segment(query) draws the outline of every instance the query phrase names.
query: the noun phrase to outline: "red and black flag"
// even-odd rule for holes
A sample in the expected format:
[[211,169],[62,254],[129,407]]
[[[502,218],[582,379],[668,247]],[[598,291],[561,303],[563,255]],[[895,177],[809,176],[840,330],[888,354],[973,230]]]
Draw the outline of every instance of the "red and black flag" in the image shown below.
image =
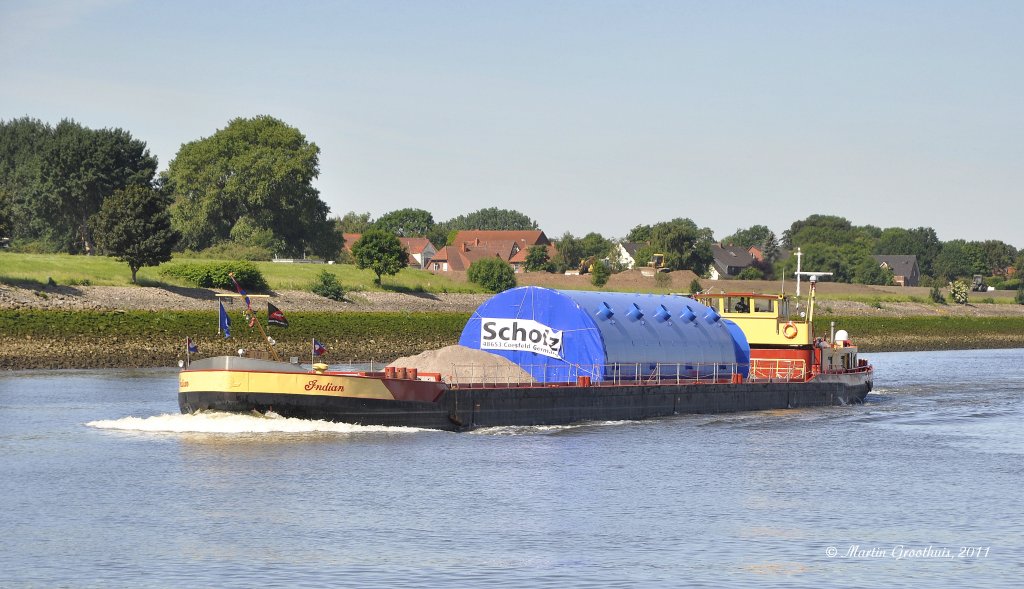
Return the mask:
[[272,304],[268,302],[268,316],[267,323],[270,325],[275,325],[281,327],[288,327],[288,321],[282,312]]

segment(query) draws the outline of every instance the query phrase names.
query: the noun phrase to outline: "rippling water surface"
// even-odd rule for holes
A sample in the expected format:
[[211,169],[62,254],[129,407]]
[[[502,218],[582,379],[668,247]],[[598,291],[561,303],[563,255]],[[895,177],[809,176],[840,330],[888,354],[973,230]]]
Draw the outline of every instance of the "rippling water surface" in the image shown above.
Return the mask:
[[438,587],[487,586],[573,587],[596,586],[1019,587],[1024,571],[1024,432],[1024,349],[962,352],[874,354],[877,389],[863,406],[705,416],[539,428],[493,428],[462,434],[220,414],[186,416],[176,413],[176,372],[163,370],[11,372],[0,374],[0,587],[254,587],[337,586]]

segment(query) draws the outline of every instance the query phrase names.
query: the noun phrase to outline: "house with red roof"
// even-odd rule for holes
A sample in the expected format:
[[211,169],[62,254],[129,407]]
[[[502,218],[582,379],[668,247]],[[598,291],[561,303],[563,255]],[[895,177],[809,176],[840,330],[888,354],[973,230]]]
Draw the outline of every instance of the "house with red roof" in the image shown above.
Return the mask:
[[473,261],[486,257],[496,257],[517,267],[521,268],[530,247],[536,245],[548,246],[550,256],[553,247],[543,231],[538,230],[520,231],[496,231],[471,230],[458,232],[452,241],[452,245],[446,246],[437,251],[428,268],[438,272],[466,271]]

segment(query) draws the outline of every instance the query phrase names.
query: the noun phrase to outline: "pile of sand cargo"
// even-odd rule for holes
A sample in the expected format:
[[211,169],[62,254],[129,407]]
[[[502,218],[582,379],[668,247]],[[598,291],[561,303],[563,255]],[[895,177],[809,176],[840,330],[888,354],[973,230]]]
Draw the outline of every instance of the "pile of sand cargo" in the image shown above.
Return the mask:
[[396,359],[388,366],[399,368],[417,368],[420,373],[440,373],[444,381],[451,384],[486,383],[530,383],[535,382],[530,374],[508,359],[491,353],[458,345],[453,345],[433,350],[429,350],[416,355]]

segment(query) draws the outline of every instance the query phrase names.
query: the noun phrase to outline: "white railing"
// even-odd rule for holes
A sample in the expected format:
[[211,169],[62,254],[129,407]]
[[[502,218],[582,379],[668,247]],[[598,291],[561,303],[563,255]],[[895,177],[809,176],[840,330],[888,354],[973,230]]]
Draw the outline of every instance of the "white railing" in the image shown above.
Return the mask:
[[588,384],[597,385],[635,385],[688,384],[729,382],[737,375],[741,375],[748,365],[735,363],[616,363],[591,365],[569,364],[545,364],[497,367],[468,364],[452,364],[450,373],[443,377],[451,385],[462,388],[492,388],[500,386],[535,387]]
[[750,371],[747,380],[754,382],[776,382],[780,381],[787,382],[807,380],[806,360],[798,359],[752,359]]

